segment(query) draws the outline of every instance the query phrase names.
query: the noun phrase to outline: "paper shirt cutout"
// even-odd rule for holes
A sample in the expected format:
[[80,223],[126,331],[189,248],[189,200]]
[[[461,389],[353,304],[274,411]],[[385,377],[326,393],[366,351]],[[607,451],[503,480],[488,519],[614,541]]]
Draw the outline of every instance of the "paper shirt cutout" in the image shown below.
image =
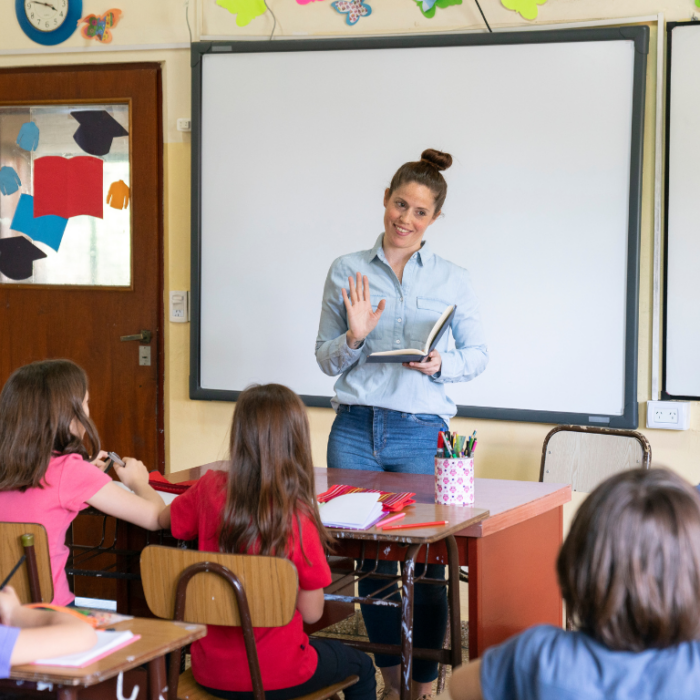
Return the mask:
[[115,209],[124,209],[128,207],[130,195],[130,188],[121,180],[111,183],[111,185],[105,202]]
[[538,12],[537,6],[544,4],[547,0],[501,0],[503,6],[510,10],[518,12],[524,19],[533,20],[537,18]]
[[34,217],[53,215],[65,218],[81,215],[87,215],[103,219],[103,160],[87,156],[79,156],[71,158],[65,158],[57,156],[45,156],[34,161]]
[[13,280],[23,280],[32,276],[33,272],[33,261],[48,257],[42,251],[23,236],[15,236],[17,237],[4,238],[0,239],[0,273],[1,273]]
[[0,192],[4,195],[9,195],[15,193],[21,185],[21,181],[14,168],[7,166],[0,167]]
[[445,9],[450,6],[462,4],[462,0],[438,0],[432,3],[428,0],[429,9],[424,9],[424,6],[427,0],[415,0],[423,15],[427,18],[434,18],[437,8]]
[[34,151],[38,147],[40,131],[37,125],[33,122],[25,122],[21,127],[16,142],[19,147],[28,151]]
[[359,21],[360,17],[369,16],[372,11],[370,6],[362,2],[362,0],[338,0],[331,3],[333,8],[337,10],[338,12],[346,14],[346,23],[349,25],[354,25]]
[[95,156],[103,156],[109,153],[113,138],[127,136],[128,132],[105,110],[94,110],[90,111],[77,111],[71,112],[71,116],[79,122],[80,126],[74,134],[74,140],[83,151]]
[[35,241],[39,241],[58,251],[67,223],[67,219],[58,216],[50,215],[34,218],[34,198],[30,195],[21,193],[10,228],[15,231],[23,233],[29,236]]
[[79,20],[78,25],[83,24],[81,31],[82,36],[87,39],[96,39],[101,42],[106,44],[111,42],[113,37],[109,29],[116,26],[123,12],[118,9],[111,9],[101,15],[97,15],[91,14]]
[[251,22],[255,18],[264,14],[267,10],[264,0],[216,0],[217,4],[231,13],[236,15],[236,24],[241,27],[245,26]]

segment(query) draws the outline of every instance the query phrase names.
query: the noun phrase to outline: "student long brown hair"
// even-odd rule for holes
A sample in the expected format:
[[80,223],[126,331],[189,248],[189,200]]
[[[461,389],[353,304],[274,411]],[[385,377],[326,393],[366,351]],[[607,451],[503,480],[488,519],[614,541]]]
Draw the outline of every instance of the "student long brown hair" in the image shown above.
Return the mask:
[[317,527],[322,542],[328,549],[332,541],[320,520],[314,489],[314,479],[308,420],[303,402],[294,392],[282,385],[270,384],[250,387],[241,393],[237,401],[232,424],[230,442],[230,463],[227,486],[227,495],[219,538],[219,546],[223,552],[241,553],[252,551],[260,554],[284,557],[291,541],[293,522],[297,522],[301,534],[300,514],[306,514]]
[[[18,490],[23,491],[31,487],[40,487],[53,454],[77,453],[87,460],[95,459],[101,448],[96,428],[83,409],[83,402],[88,392],[88,381],[84,370],[70,360],[46,360],[23,366],[12,374],[0,393],[0,491]],[[90,445],[89,454],[83,440],[72,433],[71,425],[75,421],[83,425]]]

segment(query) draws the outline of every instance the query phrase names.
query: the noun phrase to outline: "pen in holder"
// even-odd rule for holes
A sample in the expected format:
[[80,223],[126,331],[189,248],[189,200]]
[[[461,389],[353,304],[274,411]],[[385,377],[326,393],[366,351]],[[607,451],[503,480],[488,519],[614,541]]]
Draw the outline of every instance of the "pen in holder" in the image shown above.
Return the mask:
[[474,457],[462,457],[450,458],[435,456],[435,503],[443,505],[469,505],[474,503]]

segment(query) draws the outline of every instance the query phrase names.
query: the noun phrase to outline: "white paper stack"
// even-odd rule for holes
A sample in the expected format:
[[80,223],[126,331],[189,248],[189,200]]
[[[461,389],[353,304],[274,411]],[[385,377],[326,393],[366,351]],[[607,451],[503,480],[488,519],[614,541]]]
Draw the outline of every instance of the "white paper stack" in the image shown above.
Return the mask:
[[82,668],[140,639],[140,635],[135,635],[130,631],[96,631],[98,641],[92,648],[86,651],[68,655],[36,660],[34,664],[41,665]]
[[343,495],[319,505],[319,509],[322,523],[327,527],[331,527],[364,530],[369,528],[383,517],[383,510],[381,502],[379,502],[380,494],[376,493],[353,493]]

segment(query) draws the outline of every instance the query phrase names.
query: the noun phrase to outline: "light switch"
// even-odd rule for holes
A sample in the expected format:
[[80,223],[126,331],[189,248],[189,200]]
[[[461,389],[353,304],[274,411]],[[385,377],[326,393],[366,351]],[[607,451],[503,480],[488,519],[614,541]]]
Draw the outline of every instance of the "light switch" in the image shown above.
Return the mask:
[[151,366],[151,347],[147,345],[139,345],[139,366]]
[[170,301],[170,308],[169,317],[171,322],[180,323],[187,323],[189,320],[189,291],[170,291],[169,295]]

